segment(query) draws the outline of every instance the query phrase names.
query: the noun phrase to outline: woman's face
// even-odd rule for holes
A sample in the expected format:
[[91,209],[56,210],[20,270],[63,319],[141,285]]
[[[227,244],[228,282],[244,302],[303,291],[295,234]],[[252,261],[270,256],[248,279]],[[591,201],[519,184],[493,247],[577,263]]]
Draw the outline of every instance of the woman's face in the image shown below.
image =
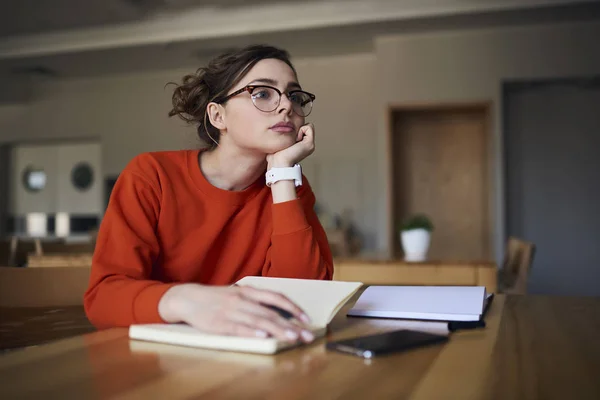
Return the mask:
[[[225,128],[221,130],[221,145],[230,142],[240,148],[254,151],[264,154],[271,154],[289,147],[296,143],[299,129],[305,122],[304,118],[292,110],[292,103],[286,94],[291,90],[301,89],[293,70],[284,62],[277,59],[264,59],[257,63],[236,86],[228,92],[232,93],[249,85],[264,85],[277,88],[282,94],[279,103],[276,107],[278,94],[274,91],[263,88],[256,88],[251,95],[247,90],[229,99],[223,107],[223,124]],[[264,109],[275,108],[271,111],[263,111],[256,107],[251,97],[254,97],[256,104]]]

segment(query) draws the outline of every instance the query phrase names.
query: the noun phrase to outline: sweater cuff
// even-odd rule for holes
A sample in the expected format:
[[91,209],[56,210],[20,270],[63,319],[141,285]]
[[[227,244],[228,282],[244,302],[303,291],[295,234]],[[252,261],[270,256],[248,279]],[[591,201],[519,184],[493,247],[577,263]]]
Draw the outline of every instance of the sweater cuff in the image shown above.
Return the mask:
[[133,315],[135,323],[141,324],[154,323],[166,323],[160,316],[158,309],[158,307],[160,300],[166,291],[177,283],[162,284],[160,283],[145,288],[145,289],[138,293],[134,302]]
[[276,203],[272,205],[273,229],[273,234],[276,235],[288,234],[306,229],[310,227],[305,214],[302,204],[299,199],[292,200],[280,203]]

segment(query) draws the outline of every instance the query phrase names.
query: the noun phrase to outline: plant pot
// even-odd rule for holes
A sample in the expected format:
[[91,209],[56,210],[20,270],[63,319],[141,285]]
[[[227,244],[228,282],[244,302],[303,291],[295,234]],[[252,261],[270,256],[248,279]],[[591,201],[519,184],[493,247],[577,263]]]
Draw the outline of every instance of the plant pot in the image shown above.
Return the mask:
[[401,242],[405,256],[404,259],[408,262],[418,262],[425,261],[430,244],[431,238],[431,233],[425,229],[413,229],[411,230],[406,230],[401,232]]

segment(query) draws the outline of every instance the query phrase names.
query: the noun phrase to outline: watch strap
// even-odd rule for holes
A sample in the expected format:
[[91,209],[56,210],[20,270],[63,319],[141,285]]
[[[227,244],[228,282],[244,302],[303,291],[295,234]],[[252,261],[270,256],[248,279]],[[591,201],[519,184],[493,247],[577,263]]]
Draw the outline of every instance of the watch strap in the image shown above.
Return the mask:
[[296,164],[292,167],[272,168],[266,172],[265,177],[267,186],[271,186],[272,184],[282,180],[293,180],[296,187],[301,186],[302,182],[302,173],[301,168],[299,164]]

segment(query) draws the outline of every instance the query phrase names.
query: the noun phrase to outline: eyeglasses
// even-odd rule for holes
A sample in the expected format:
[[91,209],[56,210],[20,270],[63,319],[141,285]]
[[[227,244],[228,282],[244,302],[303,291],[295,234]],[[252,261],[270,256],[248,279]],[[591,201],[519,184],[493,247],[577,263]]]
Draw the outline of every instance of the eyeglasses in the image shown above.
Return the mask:
[[[250,93],[252,101],[255,107],[261,111],[266,112],[271,112],[277,109],[280,103],[282,92],[274,87],[262,85],[248,85],[215,102],[222,103],[241,93],[246,92]],[[315,95],[301,90],[292,90],[286,93],[286,95],[292,104],[293,111],[300,116],[305,117],[311,113]]]

